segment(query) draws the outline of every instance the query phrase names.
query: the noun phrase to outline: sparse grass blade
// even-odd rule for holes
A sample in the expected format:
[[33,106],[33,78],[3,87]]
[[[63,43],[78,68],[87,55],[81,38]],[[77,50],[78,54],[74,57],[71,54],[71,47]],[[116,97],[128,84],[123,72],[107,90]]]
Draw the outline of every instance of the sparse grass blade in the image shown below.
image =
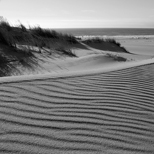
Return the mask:
[[72,51],[71,49],[65,49],[64,47],[60,47],[55,49],[61,53],[61,54],[66,55],[72,57],[77,57]]

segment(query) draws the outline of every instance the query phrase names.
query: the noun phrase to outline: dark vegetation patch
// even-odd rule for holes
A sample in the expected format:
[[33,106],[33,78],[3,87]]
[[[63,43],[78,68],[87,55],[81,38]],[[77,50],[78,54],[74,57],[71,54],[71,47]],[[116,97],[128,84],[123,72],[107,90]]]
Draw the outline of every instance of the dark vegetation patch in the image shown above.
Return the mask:
[[60,54],[65,55],[72,57],[77,57],[72,51],[72,50],[68,48],[68,49],[61,46],[55,49],[60,53]]
[[49,46],[48,43],[52,40],[54,39],[56,41],[63,41],[71,44],[75,44],[78,43],[77,39],[73,36],[72,35],[62,34],[57,32],[53,30],[48,29],[44,29],[38,26],[39,27],[31,27],[28,29],[22,24],[21,24],[18,26],[14,26],[14,27],[10,25],[7,21],[1,21],[0,24],[0,43],[2,43],[9,46],[14,47],[16,47],[16,44],[32,45],[36,45],[41,48],[43,47],[47,47]]
[[123,47],[122,47],[120,43],[113,39],[109,39],[97,38],[90,38],[92,39],[88,39],[81,41],[84,43],[90,46],[91,47],[102,50],[109,51],[119,52],[130,53]]

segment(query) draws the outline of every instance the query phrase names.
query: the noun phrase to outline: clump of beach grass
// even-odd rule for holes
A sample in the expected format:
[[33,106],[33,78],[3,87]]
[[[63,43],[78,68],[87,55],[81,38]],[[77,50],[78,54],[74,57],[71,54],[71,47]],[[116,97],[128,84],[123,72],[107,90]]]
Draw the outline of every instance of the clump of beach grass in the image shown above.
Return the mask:
[[0,20],[0,43],[2,43],[11,47],[16,47],[17,44],[22,45],[36,46],[41,49],[44,47],[49,48],[51,45],[53,40],[58,42],[59,41],[70,44],[74,44],[79,43],[75,37],[71,35],[66,34],[62,34],[57,32],[53,30],[48,29],[44,29],[38,26],[39,27],[29,27],[29,29],[28,29],[22,24],[21,24],[18,26],[11,26],[6,20],[2,20],[1,22]]
[[72,57],[78,57],[74,54],[76,53],[73,53],[71,49],[68,49],[61,46],[59,46],[59,47],[55,49],[57,51],[64,55],[66,55]]
[[120,43],[118,42],[114,39],[106,38],[107,39],[96,37],[95,38],[91,38],[83,40],[82,42],[87,43],[85,44],[96,43],[100,43],[107,42],[115,44],[119,46],[120,46]]
[[115,51],[119,52],[118,51],[122,52],[129,53],[125,48],[121,46],[121,44],[114,39],[106,38],[107,39],[97,37],[96,38],[92,38],[84,40],[82,40],[82,42],[90,46],[98,49],[111,51]]
[[12,36],[10,32],[11,32],[12,28],[8,22],[6,21],[1,21],[0,24],[0,43],[1,43],[8,46],[13,46],[13,40]]
[[64,40],[69,43],[74,44],[78,43],[77,39],[73,36],[72,35],[64,34],[54,31],[56,30],[44,29],[42,28],[38,26],[39,27],[30,28],[30,31],[33,36],[35,36],[48,39],[55,39]]

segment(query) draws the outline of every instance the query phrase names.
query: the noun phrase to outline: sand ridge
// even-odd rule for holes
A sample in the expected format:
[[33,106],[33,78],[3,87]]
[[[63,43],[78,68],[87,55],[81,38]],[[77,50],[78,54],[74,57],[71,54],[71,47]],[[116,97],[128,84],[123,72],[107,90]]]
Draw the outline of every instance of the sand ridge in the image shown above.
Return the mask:
[[[65,70],[60,70],[59,72],[53,73],[49,73],[29,75],[17,76],[5,77],[1,77],[0,80],[0,84],[12,82],[20,82],[32,80],[40,80],[54,78],[62,78],[76,76],[80,76],[94,74],[104,73],[112,71],[116,71],[118,70],[125,69],[133,67],[141,66],[142,65],[146,65],[154,63],[154,59],[153,58],[149,59],[133,61],[115,63],[111,64],[109,62],[109,65],[104,65],[107,67],[102,66],[103,62],[98,68],[97,62],[96,65],[94,68],[94,69],[89,68],[89,69],[82,67],[83,65],[84,67],[85,62],[84,57],[81,57],[81,61],[76,60],[78,61],[75,64],[75,68],[74,66],[72,71],[70,68],[70,71],[63,69]],[[100,55],[94,55],[94,57],[90,55],[89,58],[91,59],[95,58],[94,59],[93,61],[96,62],[98,58],[99,59],[100,59]],[[76,67],[78,67],[78,63],[80,63],[80,65],[82,61],[82,64],[79,68],[76,69]],[[89,62],[93,65],[92,61],[91,61]],[[87,59],[87,55],[85,58],[86,59]],[[101,56],[103,57],[102,53]],[[83,63],[82,60],[82,58],[83,59]],[[74,60],[73,61],[74,63]],[[108,61],[107,62],[108,64]],[[67,63],[68,65],[68,62]]]
[[154,63],[148,64],[110,72],[68,77],[62,78],[48,78],[41,80],[28,80],[24,82],[4,83],[1,82],[0,91],[0,153],[6,153],[47,154],[51,153],[58,154],[64,153],[71,154],[89,153],[93,154],[104,153],[121,154],[125,153],[130,154],[134,153],[137,154],[152,154],[154,150],[153,146],[154,142],[154,117],[153,113],[154,103],[154,81],[153,77],[154,73]]

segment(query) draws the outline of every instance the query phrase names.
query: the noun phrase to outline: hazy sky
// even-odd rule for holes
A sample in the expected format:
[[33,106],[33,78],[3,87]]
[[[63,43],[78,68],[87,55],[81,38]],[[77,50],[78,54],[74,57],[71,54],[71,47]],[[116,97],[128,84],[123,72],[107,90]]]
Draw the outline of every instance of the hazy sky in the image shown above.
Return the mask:
[[30,25],[39,25],[43,27],[54,28],[79,28],[77,27],[89,28],[93,27],[94,28],[100,27],[101,28],[108,27],[106,28],[113,27],[125,27],[150,28],[154,28],[154,0],[0,0],[0,16],[2,16],[12,23],[16,23],[19,19],[23,24]]

